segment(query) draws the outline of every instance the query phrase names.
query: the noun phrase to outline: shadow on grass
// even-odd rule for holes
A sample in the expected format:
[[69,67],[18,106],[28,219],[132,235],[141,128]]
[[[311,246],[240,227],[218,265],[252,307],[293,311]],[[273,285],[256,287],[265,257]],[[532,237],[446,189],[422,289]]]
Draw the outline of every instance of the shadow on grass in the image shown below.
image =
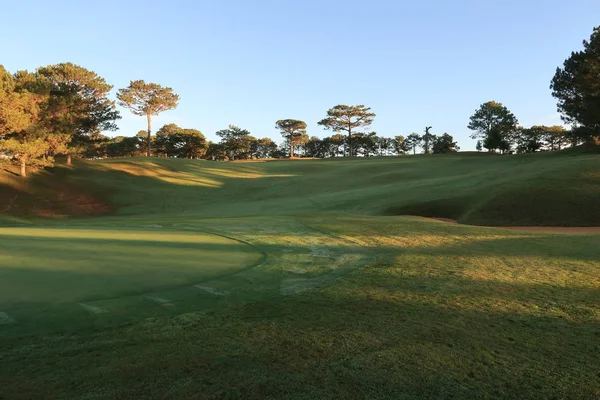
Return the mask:
[[[593,318],[574,320],[548,315],[537,315],[491,309],[471,309],[443,303],[432,291],[426,296],[401,298],[377,295],[377,286],[350,281],[323,290],[296,296],[247,301],[214,308],[207,314],[198,303],[149,318],[107,329],[100,325],[95,329],[72,334],[30,338],[0,344],[3,366],[10,367],[0,377],[0,387],[8,398],[32,398],[49,391],[61,397],[110,395],[119,398],[192,398],[199,392],[204,397],[261,399],[266,398],[306,399],[315,398],[381,398],[432,399],[513,398],[528,399],[551,398],[593,398],[600,382],[596,369],[599,326]],[[393,279],[399,291],[420,285],[420,278]],[[389,278],[378,283],[393,285]]]

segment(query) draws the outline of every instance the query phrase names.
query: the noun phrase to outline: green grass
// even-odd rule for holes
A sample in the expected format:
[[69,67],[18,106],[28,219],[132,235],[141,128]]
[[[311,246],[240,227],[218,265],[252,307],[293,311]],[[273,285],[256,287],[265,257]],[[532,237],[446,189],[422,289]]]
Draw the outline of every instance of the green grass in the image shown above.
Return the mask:
[[[53,181],[93,196],[114,213],[100,218],[40,219],[14,205],[15,216],[5,215],[0,235],[0,399],[51,398],[78,399],[252,398],[261,399],[368,398],[423,399],[455,398],[590,399],[600,396],[600,235],[553,234],[451,224],[394,214],[419,213],[485,224],[596,225],[600,159],[594,155],[541,155],[518,157],[458,156],[279,162],[225,163],[180,160],[128,159],[78,164],[73,170],[62,167],[28,181],[28,199],[34,199],[42,178]],[[67,206],[48,204],[47,210],[73,210]]]
[[356,213],[371,215],[416,215],[452,218],[466,224],[503,226],[510,225],[595,226],[600,223],[600,160],[600,156],[595,154],[578,155],[548,153],[507,157],[484,154],[391,157],[353,160],[317,160],[226,163],[209,161],[135,158],[110,160],[83,164],[69,174],[59,167],[55,173],[64,184],[97,192],[100,187],[106,203],[114,205],[120,215],[187,215],[213,217],[248,216],[303,212]]
[[67,302],[87,301],[122,296],[195,283],[238,272],[245,267],[259,262],[263,255],[256,249],[246,244],[221,236],[199,233],[158,231],[159,226],[149,229],[72,229],[30,228],[0,228],[0,263],[2,267],[2,279],[0,283],[0,309]]

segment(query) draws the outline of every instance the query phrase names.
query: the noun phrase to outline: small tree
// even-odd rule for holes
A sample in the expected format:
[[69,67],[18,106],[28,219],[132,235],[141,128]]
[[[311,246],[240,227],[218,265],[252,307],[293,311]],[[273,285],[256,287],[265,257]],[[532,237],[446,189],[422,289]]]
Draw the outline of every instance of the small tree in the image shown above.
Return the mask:
[[481,152],[483,148],[481,140],[477,140],[476,145],[476,150],[479,152]]
[[475,132],[471,135],[471,139],[483,138],[483,146],[491,151],[498,149],[503,152],[510,150],[511,143],[516,132],[518,123],[517,118],[503,105],[494,101],[490,101],[481,105],[470,118],[468,128]]
[[243,158],[250,153],[253,139],[248,130],[242,129],[234,125],[230,125],[227,129],[220,130],[216,132],[217,136],[221,137],[221,143],[229,158],[229,160],[235,160],[233,159]]
[[284,138],[289,141],[290,145],[290,158],[294,158],[294,145],[300,143],[303,135],[306,135],[306,129],[307,125],[304,121],[292,119],[285,119],[276,121],[276,127]]
[[182,129],[182,131],[179,135],[178,149],[179,148],[178,156],[190,159],[195,159],[203,157],[205,155],[208,148],[208,144],[204,135],[199,130],[187,128],[189,129]]
[[431,152],[431,146],[433,143],[435,139],[435,135],[430,133],[431,128],[433,127],[429,126],[425,128],[425,132],[423,136],[421,137],[421,141],[423,144],[423,150],[424,154],[430,154]]
[[401,135],[399,135],[394,137],[392,144],[394,152],[398,155],[402,155],[403,154],[408,150],[405,137]]
[[11,157],[14,162],[20,165],[20,173],[22,177],[27,177],[27,167],[43,167],[52,165],[53,161],[52,157],[43,157],[48,151],[48,142],[42,138],[32,139],[25,141],[20,141],[15,138],[0,140],[0,151]]
[[442,134],[444,135],[439,136],[435,136],[433,139],[432,150],[433,154],[440,154],[453,153],[459,150],[457,143],[452,136],[447,133]]
[[543,146],[543,139],[546,132],[545,127],[539,126],[533,126],[530,128],[525,128],[521,127],[517,130],[516,141],[516,151],[519,153],[533,153],[539,151]]
[[117,96],[120,106],[127,108],[135,115],[147,117],[147,156],[150,157],[151,153],[151,117],[158,115],[162,112],[176,108],[179,100],[179,96],[173,92],[172,88],[168,87],[163,87],[154,83],[147,83],[142,80],[131,81],[127,88],[119,89]]
[[561,148],[569,143],[568,137],[569,133],[563,126],[543,126],[543,132],[542,139],[544,143],[550,151],[561,150]]
[[416,148],[420,145],[422,141],[422,137],[416,133],[411,133],[413,134],[408,135],[405,141],[407,149],[413,151],[413,155],[416,154]]
[[267,158],[272,158],[274,153],[277,151],[277,145],[272,139],[268,138],[261,138],[253,141],[252,146],[252,151],[256,158],[262,159]]
[[327,111],[327,117],[317,123],[326,129],[335,132],[347,132],[348,156],[353,156],[352,145],[352,132],[361,128],[366,128],[371,125],[376,114],[371,112],[371,108],[363,105],[350,106],[346,105],[337,105]]

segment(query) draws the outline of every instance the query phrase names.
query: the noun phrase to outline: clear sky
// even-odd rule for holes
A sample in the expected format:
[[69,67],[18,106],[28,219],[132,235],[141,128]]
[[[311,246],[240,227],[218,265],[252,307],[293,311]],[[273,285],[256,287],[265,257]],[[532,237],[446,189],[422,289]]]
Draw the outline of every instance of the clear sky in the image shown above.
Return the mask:
[[[452,133],[464,150],[475,148],[467,127],[469,117],[480,104],[491,99],[501,102],[514,112],[522,125],[561,123],[548,85],[557,67],[590,36],[594,26],[600,24],[600,0],[409,1],[301,0],[237,0],[157,1],[145,0],[61,1],[2,0],[0,62],[10,71],[69,61],[95,71],[116,89],[127,86],[130,80],[142,79],[172,87],[181,97],[179,108],[155,118],[155,128],[171,122],[186,128],[197,128],[214,141],[214,132],[232,123],[249,130],[255,136],[282,140],[273,125],[277,119],[293,118],[307,121],[309,135],[328,136],[316,123],[336,104],[366,104],[378,115],[371,129],[384,136],[422,132],[426,125],[433,126],[432,133]],[[123,110],[117,134],[131,136],[145,127],[145,119]]]

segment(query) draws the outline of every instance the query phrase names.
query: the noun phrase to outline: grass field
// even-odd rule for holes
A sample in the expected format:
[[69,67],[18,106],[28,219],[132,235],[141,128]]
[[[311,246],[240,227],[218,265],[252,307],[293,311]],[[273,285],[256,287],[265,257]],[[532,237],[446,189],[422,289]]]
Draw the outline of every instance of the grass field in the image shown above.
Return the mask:
[[[80,163],[72,169],[60,167],[22,182],[9,173],[1,175],[0,268],[0,399],[60,398],[69,399],[269,398],[274,399],[356,398],[431,399],[447,398],[592,399],[600,396],[600,234],[547,233],[445,223],[407,214],[451,218],[478,225],[600,225],[600,155],[541,154],[530,156],[499,157],[470,155],[368,159],[229,163],[184,160],[128,159]],[[75,215],[79,218],[41,218],[52,215]],[[87,213],[102,217],[80,218]]]

